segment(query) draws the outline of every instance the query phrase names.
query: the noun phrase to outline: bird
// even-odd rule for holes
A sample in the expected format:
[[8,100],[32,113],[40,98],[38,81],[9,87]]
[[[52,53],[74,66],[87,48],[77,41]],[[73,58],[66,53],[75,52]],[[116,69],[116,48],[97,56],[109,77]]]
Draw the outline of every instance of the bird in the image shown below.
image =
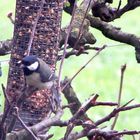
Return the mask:
[[[40,58],[36,57],[38,56],[32,55],[28,55],[30,56],[26,56],[21,60],[23,61],[21,61],[24,74],[25,78],[25,81],[27,85],[38,89],[41,90],[46,89],[50,89],[52,93],[53,97],[52,95],[54,101],[56,102],[57,106],[60,106],[61,99],[60,98],[60,93],[59,95],[58,91],[54,85],[58,79],[58,78],[51,70],[48,64]],[[54,110],[55,110],[53,106],[52,108]],[[53,104],[52,102],[51,104]]]

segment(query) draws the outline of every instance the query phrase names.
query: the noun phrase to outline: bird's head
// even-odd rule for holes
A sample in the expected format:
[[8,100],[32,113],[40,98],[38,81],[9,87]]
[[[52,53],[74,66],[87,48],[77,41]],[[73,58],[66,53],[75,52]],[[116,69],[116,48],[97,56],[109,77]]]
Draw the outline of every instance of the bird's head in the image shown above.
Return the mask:
[[27,70],[31,71],[36,71],[39,67],[39,62],[36,56],[32,55],[28,56],[27,56],[22,59],[22,62],[23,68],[29,69]]

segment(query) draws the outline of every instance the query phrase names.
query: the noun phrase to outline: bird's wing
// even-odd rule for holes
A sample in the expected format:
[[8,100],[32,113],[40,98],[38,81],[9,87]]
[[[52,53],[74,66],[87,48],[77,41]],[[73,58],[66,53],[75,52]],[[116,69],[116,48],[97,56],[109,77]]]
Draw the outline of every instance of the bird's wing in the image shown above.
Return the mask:
[[40,75],[41,81],[44,82],[48,82],[54,80],[58,79],[57,78],[54,73],[53,74],[48,64],[46,64],[43,60],[38,58],[40,65],[40,69],[39,67],[38,71]]

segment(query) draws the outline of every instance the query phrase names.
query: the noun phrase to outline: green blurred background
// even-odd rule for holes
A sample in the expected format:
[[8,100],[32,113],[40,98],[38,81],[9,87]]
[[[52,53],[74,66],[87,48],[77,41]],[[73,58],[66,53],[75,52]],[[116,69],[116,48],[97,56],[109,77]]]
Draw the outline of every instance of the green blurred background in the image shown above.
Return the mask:
[[[124,82],[122,100],[122,105],[133,98],[135,98],[132,104],[140,102],[140,95],[139,91],[140,81],[139,77],[140,75],[140,65],[136,62],[135,57],[135,52],[133,47],[123,44],[114,41],[106,38],[101,34],[101,32],[95,29],[91,29],[97,40],[96,46],[102,46],[106,44],[113,47],[108,47],[89,64],[77,77],[73,80],[72,85],[82,103],[92,95],[90,94],[97,93],[100,95],[99,100],[102,101],[117,101],[118,91],[119,91],[120,73],[120,67],[126,62],[127,66],[124,78]],[[13,26],[9,19],[8,20],[7,15],[10,11],[14,13],[15,9],[15,0],[1,1],[0,8],[1,9],[0,16],[0,40],[4,40],[12,38],[13,32]],[[140,22],[139,18],[140,8],[136,9],[125,14],[120,18],[111,23],[112,24],[118,27],[121,27],[123,31],[136,34],[136,35],[140,36]],[[140,126],[138,124],[140,120],[139,116],[140,112],[140,109],[136,109],[131,111],[121,113],[119,117],[118,122],[115,128],[118,130],[122,130],[126,129],[131,130],[140,130]],[[91,50],[89,55],[82,55],[78,57],[71,57],[67,60],[65,62],[63,69],[63,78],[66,76],[71,77],[96,53]],[[109,113],[113,109],[110,107],[96,107],[88,111],[88,115],[95,121],[101,118]],[[0,79],[0,84],[4,83],[6,86],[6,82],[8,73],[8,63],[3,61],[2,65],[2,69],[3,75]],[[62,26],[68,25],[70,18],[65,12],[63,15]],[[56,131],[56,139],[60,138],[60,135],[64,128],[56,129],[55,128],[51,130],[52,133]],[[0,106],[0,113],[3,109],[4,98],[2,94],[2,90],[0,88],[0,104],[3,106]],[[63,118],[64,120],[70,117],[70,113],[67,109]],[[0,57],[0,61],[9,59],[9,56],[3,56],[5,57]],[[103,126],[107,126],[113,122],[111,121],[102,125]],[[131,139],[131,136],[123,138],[126,139]],[[116,44],[120,44],[118,46],[111,46]],[[66,103],[66,101],[63,97],[63,102]],[[120,0],[116,1],[116,5]],[[123,1],[126,2],[126,0]]]

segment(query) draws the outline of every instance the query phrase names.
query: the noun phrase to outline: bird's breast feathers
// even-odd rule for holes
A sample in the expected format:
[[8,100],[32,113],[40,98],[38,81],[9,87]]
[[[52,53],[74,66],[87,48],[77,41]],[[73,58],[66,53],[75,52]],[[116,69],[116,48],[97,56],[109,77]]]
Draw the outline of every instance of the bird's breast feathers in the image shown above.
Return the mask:
[[32,86],[39,89],[50,89],[52,87],[53,83],[53,81],[46,82],[42,82],[40,78],[40,74],[35,72],[30,75],[26,76],[26,83],[30,86]]

